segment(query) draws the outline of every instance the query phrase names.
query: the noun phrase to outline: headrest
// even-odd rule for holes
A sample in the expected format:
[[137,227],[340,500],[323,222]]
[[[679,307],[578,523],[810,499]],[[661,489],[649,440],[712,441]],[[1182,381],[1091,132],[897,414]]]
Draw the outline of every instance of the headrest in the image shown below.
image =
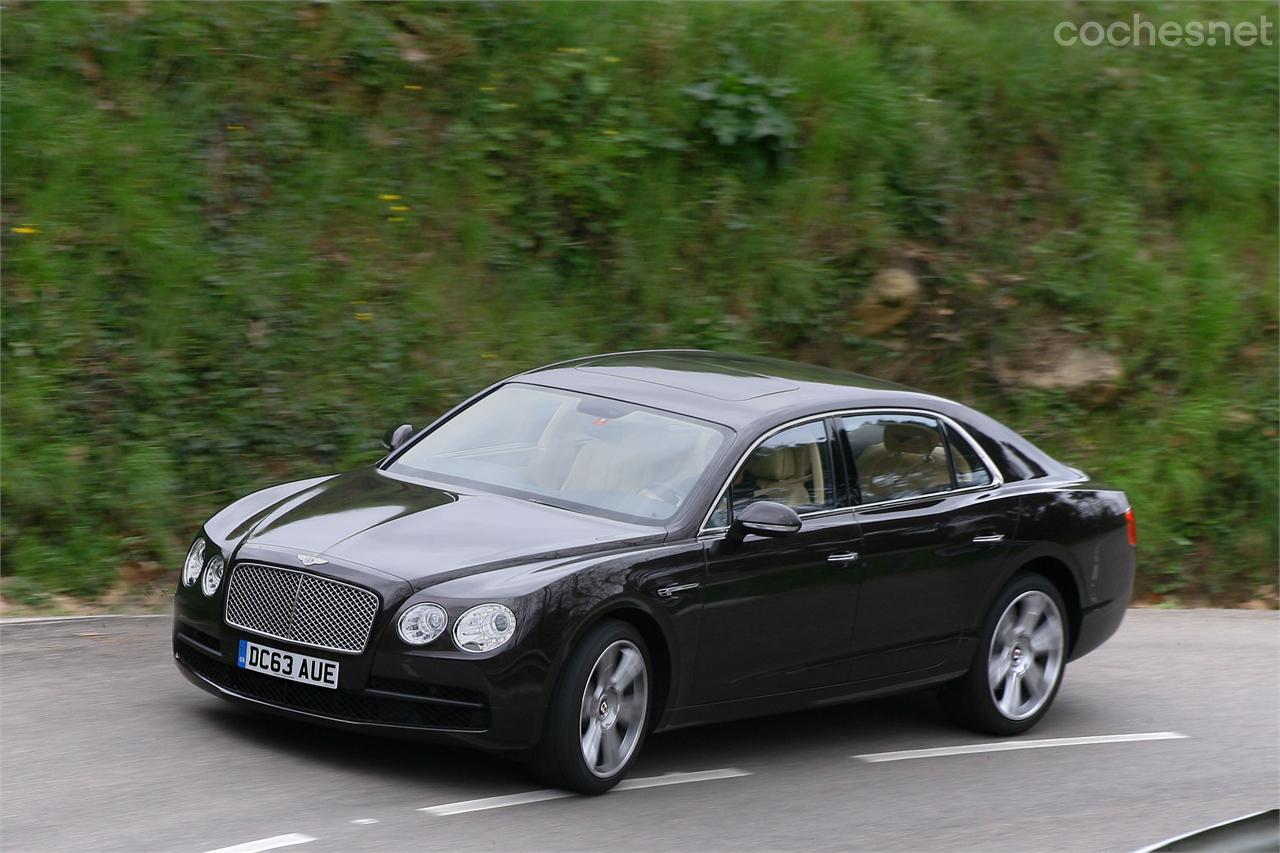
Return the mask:
[[747,462],[746,467],[747,472],[759,481],[780,481],[800,476],[803,470],[801,458],[802,447],[779,447],[758,449]]
[[884,427],[883,438],[883,445],[890,453],[910,453],[924,455],[929,455],[940,442],[940,438],[937,432],[926,427],[914,424],[889,424]]

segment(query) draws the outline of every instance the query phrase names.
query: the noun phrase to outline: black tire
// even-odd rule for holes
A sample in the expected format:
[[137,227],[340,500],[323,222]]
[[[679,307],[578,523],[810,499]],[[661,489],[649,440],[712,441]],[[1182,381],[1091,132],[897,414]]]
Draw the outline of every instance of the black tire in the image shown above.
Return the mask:
[[[652,665],[647,647],[638,631],[626,622],[607,620],[592,627],[569,656],[560,675],[549,706],[542,736],[529,764],[530,772],[542,783],[587,795],[602,794],[613,788],[626,774],[641,751],[652,717]],[[588,682],[606,650],[627,654],[628,647],[637,650],[643,663],[644,692],[642,699],[632,699],[633,710],[638,709],[639,721],[632,721],[635,733],[624,760],[616,769],[611,768],[603,775],[588,766],[583,745],[585,694]],[[623,731],[620,717],[614,726]]]
[[[1027,572],[1015,576],[996,599],[982,626],[969,671],[962,678],[947,685],[940,692],[940,698],[947,711],[960,724],[976,731],[999,736],[1018,735],[1032,728],[1051,707],[1059,689],[1065,672],[1067,652],[1070,647],[1070,627],[1065,606],[1058,590],[1049,580],[1038,574]],[[1013,689],[1014,702],[1025,693],[1028,697],[1028,713],[1013,718],[1001,708],[1001,701],[1008,692],[1007,682],[1001,682],[1000,687],[993,686],[989,667],[992,657],[1002,646],[992,647],[1002,618],[1014,602],[1030,607],[1043,602],[1036,594],[1047,596],[1055,607],[1061,635],[1061,650],[1050,678],[1042,678],[1038,683],[1050,683],[1048,691],[1042,694],[1038,707],[1032,702],[1027,688],[1017,684]],[[1033,651],[1030,655],[1030,666],[1035,668],[1041,659]],[[1042,670],[1048,674],[1051,658],[1047,655]],[[1041,626],[1049,626],[1048,618],[1042,615]]]

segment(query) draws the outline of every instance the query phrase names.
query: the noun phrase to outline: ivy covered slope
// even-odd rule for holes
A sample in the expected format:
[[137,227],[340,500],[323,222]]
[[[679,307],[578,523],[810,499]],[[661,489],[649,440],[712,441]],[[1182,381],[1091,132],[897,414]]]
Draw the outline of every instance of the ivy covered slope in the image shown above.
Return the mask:
[[[1096,49],[1055,45],[1052,28],[1065,15],[1132,16],[1132,5],[599,5],[5,4],[3,36],[3,593],[11,605],[118,598],[123,585],[170,584],[196,526],[221,504],[264,485],[371,462],[382,430],[405,419],[420,424],[483,383],[542,362],[607,349],[688,346],[777,354],[897,379],[989,410],[1060,457],[1128,490],[1141,534],[1141,596],[1150,600],[1273,601],[1277,554],[1277,88],[1275,47]],[[1272,5],[1175,4],[1141,7],[1155,20],[1258,19]]]

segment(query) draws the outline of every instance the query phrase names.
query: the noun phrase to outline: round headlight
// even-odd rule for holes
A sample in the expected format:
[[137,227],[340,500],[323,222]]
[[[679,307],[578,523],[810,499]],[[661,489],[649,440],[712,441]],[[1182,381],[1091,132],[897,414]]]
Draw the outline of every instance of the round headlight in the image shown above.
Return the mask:
[[183,566],[182,579],[183,585],[188,586],[194,584],[200,573],[203,563],[205,543],[203,538],[199,538],[193,543]]
[[455,623],[453,634],[456,645],[464,651],[476,653],[486,652],[499,647],[509,640],[514,634],[516,622],[513,612],[503,604],[489,603],[474,607],[464,613]]
[[204,571],[201,583],[202,592],[207,596],[212,596],[216,591],[224,574],[225,566],[225,561],[220,555],[216,555],[209,562]]
[[440,636],[447,624],[447,613],[441,606],[430,603],[413,605],[402,614],[398,622],[398,634],[403,641],[411,645],[423,645],[431,642]]

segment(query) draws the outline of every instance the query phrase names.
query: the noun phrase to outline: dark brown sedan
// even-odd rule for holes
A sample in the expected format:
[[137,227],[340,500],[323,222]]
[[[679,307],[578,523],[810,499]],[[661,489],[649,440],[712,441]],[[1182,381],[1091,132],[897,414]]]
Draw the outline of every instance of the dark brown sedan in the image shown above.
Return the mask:
[[371,468],[264,489],[235,502],[207,522],[189,554],[176,595],[173,654],[183,675],[210,692],[270,713],[356,730],[462,742],[518,756],[550,783],[591,794],[608,790],[624,776],[650,732],[935,685],[959,721],[988,733],[1016,736],[1048,712],[1068,663],[1111,637],[1123,618],[1133,578],[1136,529],[1126,496],[1051,458],[1006,427],[958,403],[866,377],[767,359],[693,351],[650,351],[583,358],[516,375],[470,398],[421,431],[404,425],[388,434],[388,455]]

